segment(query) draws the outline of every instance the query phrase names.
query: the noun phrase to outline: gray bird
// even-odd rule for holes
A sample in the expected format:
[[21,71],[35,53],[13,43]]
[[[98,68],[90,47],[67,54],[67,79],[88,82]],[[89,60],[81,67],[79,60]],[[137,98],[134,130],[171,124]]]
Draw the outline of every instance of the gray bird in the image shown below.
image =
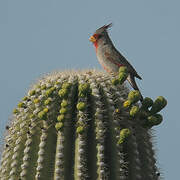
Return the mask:
[[[118,74],[119,70],[120,67],[123,66],[127,67],[128,72],[128,76],[127,79],[130,84],[133,88],[134,90],[138,90],[139,92],[139,89],[135,81],[135,77],[139,79],[142,79],[137,73],[135,69],[133,67],[126,59],[114,46],[108,34],[107,29],[112,26],[112,22],[111,24],[105,25],[96,30],[95,32],[89,39],[93,44],[95,48],[97,57],[100,63],[105,70],[109,73],[116,74],[114,75]],[[143,100],[143,96],[141,94],[141,101]]]

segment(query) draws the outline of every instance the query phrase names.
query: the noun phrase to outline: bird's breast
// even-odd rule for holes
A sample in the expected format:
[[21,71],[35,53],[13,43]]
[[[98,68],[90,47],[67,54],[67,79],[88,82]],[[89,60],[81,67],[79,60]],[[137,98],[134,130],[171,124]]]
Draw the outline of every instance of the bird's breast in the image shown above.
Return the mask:
[[96,53],[97,54],[97,58],[102,67],[109,73],[117,73],[119,71],[119,67],[107,58],[106,53],[112,54],[110,53],[112,53],[109,49],[108,47],[98,47]]

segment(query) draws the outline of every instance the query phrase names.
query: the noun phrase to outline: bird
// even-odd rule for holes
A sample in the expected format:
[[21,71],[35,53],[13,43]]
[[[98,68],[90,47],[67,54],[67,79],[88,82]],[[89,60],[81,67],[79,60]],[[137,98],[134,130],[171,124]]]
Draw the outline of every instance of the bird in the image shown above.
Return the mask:
[[117,75],[121,66],[125,66],[127,68],[128,74],[127,80],[134,90],[138,90],[140,93],[140,98],[141,102],[143,101],[143,97],[136,83],[135,78],[142,79],[138,74],[134,68],[128,61],[115,47],[113,43],[110,38],[107,30],[111,27],[112,27],[112,23],[105,25],[97,29],[95,32],[89,39],[93,44],[95,48],[97,58],[102,67],[110,74],[112,74]]

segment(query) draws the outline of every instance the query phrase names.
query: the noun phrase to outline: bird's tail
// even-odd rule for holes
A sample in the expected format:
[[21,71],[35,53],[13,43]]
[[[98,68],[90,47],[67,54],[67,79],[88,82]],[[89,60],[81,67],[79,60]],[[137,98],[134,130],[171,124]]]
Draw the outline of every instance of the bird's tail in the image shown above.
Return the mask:
[[130,84],[133,88],[134,90],[138,90],[140,93],[140,97],[141,95],[140,99],[141,103],[143,101],[143,97],[135,81],[135,77],[131,75],[129,75],[127,79]]

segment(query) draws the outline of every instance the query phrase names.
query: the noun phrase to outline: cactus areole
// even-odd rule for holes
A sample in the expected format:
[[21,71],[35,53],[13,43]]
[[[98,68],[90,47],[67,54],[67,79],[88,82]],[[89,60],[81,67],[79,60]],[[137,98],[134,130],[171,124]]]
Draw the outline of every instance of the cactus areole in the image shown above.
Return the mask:
[[166,105],[165,99],[159,98],[154,105],[151,101],[152,110],[148,109],[150,105],[144,102],[142,109],[137,102],[138,100],[137,92],[131,93],[128,100],[129,89],[121,82],[114,83],[114,78],[102,72],[92,70],[79,72],[65,72],[53,73],[44,77],[37,82],[20,102],[13,112],[13,119],[10,126],[5,130],[7,131],[1,159],[0,176],[0,180],[158,180],[159,172],[156,165],[156,161],[151,140],[151,126],[159,124],[162,120],[162,116],[155,113]]

